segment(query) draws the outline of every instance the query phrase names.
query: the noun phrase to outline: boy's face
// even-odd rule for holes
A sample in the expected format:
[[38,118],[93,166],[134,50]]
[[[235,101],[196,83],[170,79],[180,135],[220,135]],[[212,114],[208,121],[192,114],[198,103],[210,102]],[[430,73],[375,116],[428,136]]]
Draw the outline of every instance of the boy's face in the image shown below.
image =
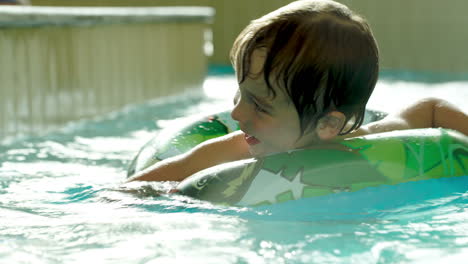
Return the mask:
[[284,152],[292,149],[303,148],[315,143],[318,141],[317,134],[312,130],[308,130],[301,137],[300,122],[299,117],[294,105],[283,90],[272,83],[276,93],[275,99],[269,94],[262,71],[265,58],[265,52],[260,49],[256,49],[252,54],[249,74],[241,84],[234,100],[235,105],[231,114],[233,119],[237,120],[241,129],[246,134],[246,141],[249,145],[250,153],[254,156],[258,156],[278,152]]

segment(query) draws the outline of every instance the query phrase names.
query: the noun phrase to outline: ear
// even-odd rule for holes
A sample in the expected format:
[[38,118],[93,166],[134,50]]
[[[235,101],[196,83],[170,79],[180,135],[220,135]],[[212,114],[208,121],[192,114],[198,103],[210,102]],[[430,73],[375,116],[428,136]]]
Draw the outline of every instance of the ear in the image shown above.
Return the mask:
[[316,132],[319,138],[324,141],[333,139],[334,138],[339,134],[344,125],[345,120],[345,116],[343,113],[336,111],[332,111],[325,116],[320,119],[319,119],[318,123],[316,127]]

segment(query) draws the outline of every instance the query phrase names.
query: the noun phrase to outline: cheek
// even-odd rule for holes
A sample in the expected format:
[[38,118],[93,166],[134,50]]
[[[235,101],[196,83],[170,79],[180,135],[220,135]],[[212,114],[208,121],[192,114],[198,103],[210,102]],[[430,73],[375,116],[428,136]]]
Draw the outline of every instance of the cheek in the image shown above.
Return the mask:
[[296,142],[300,137],[301,136],[300,129],[299,125],[294,122],[289,122],[285,121],[274,129],[272,131],[272,137],[273,135],[277,138],[278,142],[278,145],[280,145],[284,146],[288,148],[292,148],[295,146]]
[[299,137],[299,133],[294,127],[289,124],[285,123],[279,124],[272,124],[268,127],[263,127],[262,133],[269,142],[270,144],[278,146],[290,147],[294,145],[295,140]]
[[281,138],[281,141],[284,146],[290,147],[294,146],[295,143],[299,136],[298,132],[296,130],[292,129],[285,129],[283,130],[278,130],[278,133]]

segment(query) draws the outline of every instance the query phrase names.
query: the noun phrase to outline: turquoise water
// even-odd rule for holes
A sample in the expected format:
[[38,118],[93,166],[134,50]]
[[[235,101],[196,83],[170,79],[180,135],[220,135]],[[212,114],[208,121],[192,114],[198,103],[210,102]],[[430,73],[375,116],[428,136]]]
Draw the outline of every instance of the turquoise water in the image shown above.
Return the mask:
[[[212,77],[206,88],[212,96],[207,96],[201,92],[152,101],[142,105],[131,106],[94,120],[75,122],[60,130],[41,136],[19,137],[2,141],[0,152],[0,263],[338,263],[465,263],[468,256],[468,176],[364,189],[355,193],[344,193],[258,208],[224,207],[175,195],[170,196],[157,194],[173,187],[173,183],[135,183],[124,185],[127,166],[139,148],[159,130],[185,120],[186,116],[206,113],[223,109],[232,102],[231,96],[234,88],[232,77]],[[380,81],[375,95],[369,104],[375,108],[391,111],[408,101],[423,95],[440,95],[463,107],[468,96],[465,82],[429,84],[404,81]],[[230,91],[216,94],[221,87]],[[389,104],[393,97],[399,99]]]

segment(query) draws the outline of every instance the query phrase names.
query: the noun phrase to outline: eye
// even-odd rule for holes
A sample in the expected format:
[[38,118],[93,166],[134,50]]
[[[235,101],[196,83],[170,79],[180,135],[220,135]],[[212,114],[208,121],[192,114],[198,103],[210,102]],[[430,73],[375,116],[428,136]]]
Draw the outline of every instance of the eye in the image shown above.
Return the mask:
[[239,100],[240,96],[240,90],[237,90],[237,91],[233,99],[233,104],[236,105]]
[[253,99],[251,98],[252,103],[254,104],[255,110],[257,112],[268,114],[268,111],[260,105]]

